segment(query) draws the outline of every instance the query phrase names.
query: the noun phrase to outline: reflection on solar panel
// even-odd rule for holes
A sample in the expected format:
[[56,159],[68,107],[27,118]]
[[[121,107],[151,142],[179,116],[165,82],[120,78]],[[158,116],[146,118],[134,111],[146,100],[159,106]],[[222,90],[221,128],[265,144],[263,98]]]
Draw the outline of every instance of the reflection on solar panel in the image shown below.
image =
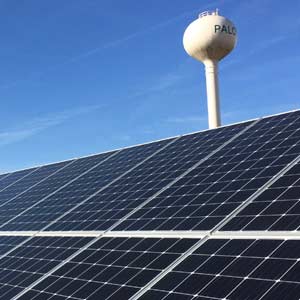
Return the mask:
[[0,182],[0,300],[40,300],[159,299],[169,300],[176,299],[300,299],[299,263],[300,259],[300,132],[300,110],[265,118],[119,150],[1,175]]

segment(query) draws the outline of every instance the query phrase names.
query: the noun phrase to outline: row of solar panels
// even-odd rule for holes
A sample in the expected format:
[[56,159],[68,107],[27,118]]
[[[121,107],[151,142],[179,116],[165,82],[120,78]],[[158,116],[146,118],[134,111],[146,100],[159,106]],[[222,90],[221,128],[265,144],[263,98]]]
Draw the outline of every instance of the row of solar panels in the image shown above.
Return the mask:
[[38,300],[98,300],[103,299],[118,300],[122,299],[163,300],[252,299],[261,299],[265,300],[284,299],[300,299],[300,240],[214,239],[203,240],[195,239],[161,238],[98,238],[94,239],[87,237],[32,237],[28,239],[17,237],[0,237],[0,251],[11,249],[10,253],[0,259],[0,291],[1,299]]
[[[300,295],[300,240],[293,240],[292,233],[276,240],[259,238],[259,232],[252,233],[252,238],[240,239],[235,232],[261,230],[265,232],[286,230],[295,232],[300,227],[299,193],[300,111],[294,112],[139,146],[8,174],[0,175],[0,231],[7,232],[7,236],[0,236],[0,294],[2,300],[59,300],[140,299],[144,300],[231,299],[299,299]],[[163,238],[163,233],[179,230],[184,238]],[[159,238],[146,238],[145,231],[158,231]],[[56,231],[52,237],[33,236],[35,230],[44,236],[49,231]],[[187,238],[189,232],[193,234],[200,230],[209,231],[206,235],[196,233],[194,238]],[[111,237],[121,234],[120,230],[130,236],[136,234],[143,237]],[[29,237],[20,236],[20,231],[33,231]],[[57,236],[68,230],[73,237]],[[89,230],[99,237],[88,237]],[[18,231],[14,237],[8,231]],[[81,230],[83,237],[75,236]],[[108,231],[104,235],[96,231]]]
[[[0,179],[0,231],[99,231],[112,230],[116,231],[157,230],[211,230],[215,228],[228,231],[237,230],[297,230],[300,226],[299,192],[300,188],[299,172],[300,166],[296,163],[300,152],[300,110],[289,113],[188,135],[88,157],[2,175]],[[237,213],[223,228],[219,228],[233,211]]]

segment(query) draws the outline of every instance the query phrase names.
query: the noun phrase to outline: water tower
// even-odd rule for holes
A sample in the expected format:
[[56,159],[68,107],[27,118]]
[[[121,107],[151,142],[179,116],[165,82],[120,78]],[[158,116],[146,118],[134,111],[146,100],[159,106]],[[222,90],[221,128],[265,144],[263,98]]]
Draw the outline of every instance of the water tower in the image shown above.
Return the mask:
[[219,15],[218,10],[211,12],[205,12],[199,15],[199,18],[191,23],[187,28],[184,34],[183,41],[184,47],[187,53],[194,58],[204,63],[205,67],[207,95],[208,111],[209,128],[215,128],[220,126],[221,124],[219,101],[218,72],[218,62],[232,51],[236,44],[237,34],[234,24],[228,19]]

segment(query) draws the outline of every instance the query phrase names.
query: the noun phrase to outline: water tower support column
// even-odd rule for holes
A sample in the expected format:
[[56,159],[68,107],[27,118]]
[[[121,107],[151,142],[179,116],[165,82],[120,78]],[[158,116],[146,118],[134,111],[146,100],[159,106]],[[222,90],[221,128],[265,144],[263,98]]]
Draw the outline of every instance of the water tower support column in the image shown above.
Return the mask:
[[218,72],[218,62],[213,60],[207,60],[203,63],[205,64],[206,80],[207,100],[208,114],[209,128],[211,129],[219,127],[221,125],[220,112],[219,95]]

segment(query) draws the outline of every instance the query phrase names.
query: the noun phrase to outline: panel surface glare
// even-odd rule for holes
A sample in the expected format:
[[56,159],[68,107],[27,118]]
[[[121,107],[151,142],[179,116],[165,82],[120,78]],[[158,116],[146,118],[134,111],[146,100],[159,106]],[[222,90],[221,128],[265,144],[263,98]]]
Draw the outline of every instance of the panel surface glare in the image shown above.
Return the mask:
[[300,276],[299,278],[300,265],[299,261],[300,255],[300,240],[225,240],[211,239],[206,242],[196,250],[170,272],[155,284],[152,288],[139,298],[141,300],[171,300],[218,299],[239,300],[244,299],[259,300],[274,300],[276,299],[295,300],[300,298]]
[[[5,256],[0,259],[0,295],[1,300],[10,300],[41,277],[77,251],[91,240],[91,238],[83,237],[35,237],[30,239],[23,244],[15,249]],[[9,237],[13,242],[20,239],[24,239],[24,237]]]
[[159,191],[184,172],[209,154],[249,124],[236,125],[210,131],[206,131],[181,137],[154,156],[93,197],[92,197],[49,227],[48,230],[102,230],[107,229],[107,224],[111,225],[119,220],[149,198]]
[[252,195],[288,164],[299,155],[299,136],[300,111],[266,118],[261,120],[213,155],[203,163],[178,181],[132,215],[118,226],[115,230],[211,230],[221,221]]
[[[252,231],[262,230],[273,231],[288,231],[299,230],[300,226],[300,162],[283,175],[260,195],[256,198],[223,227],[222,230],[229,230]],[[300,134],[299,129],[297,134]]]
[[153,238],[101,238],[92,245],[64,265],[52,274],[48,276],[23,295],[18,298],[20,300],[36,300],[40,299],[47,300],[61,299],[82,300],[97,300],[101,299],[120,300],[126,300],[130,298],[197,242],[197,239]]
[[[32,207],[28,208],[28,204],[21,204],[17,207],[17,211],[21,214],[17,216],[11,221],[0,227],[0,230],[17,230],[22,227],[25,230],[40,230],[65,213],[79,204],[87,198],[97,192],[111,182],[158,150],[171,140],[165,140],[157,142],[129,148],[123,150],[108,159],[66,186],[38,203],[33,203]],[[112,222],[109,218],[105,227],[109,227]],[[87,165],[82,158],[81,167]],[[76,224],[73,224],[72,230],[77,230]],[[69,173],[73,175],[75,172],[69,169]],[[22,212],[26,205],[28,209]],[[81,162],[77,161],[73,165]],[[17,214],[14,210],[12,214]],[[31,195],[29,195],[30,200],[31,202]],[[93,160],[91,157],[87,159]],[[101,155],[96,157],[101,157]],[[22,196],[20,200],[24,197]]]

